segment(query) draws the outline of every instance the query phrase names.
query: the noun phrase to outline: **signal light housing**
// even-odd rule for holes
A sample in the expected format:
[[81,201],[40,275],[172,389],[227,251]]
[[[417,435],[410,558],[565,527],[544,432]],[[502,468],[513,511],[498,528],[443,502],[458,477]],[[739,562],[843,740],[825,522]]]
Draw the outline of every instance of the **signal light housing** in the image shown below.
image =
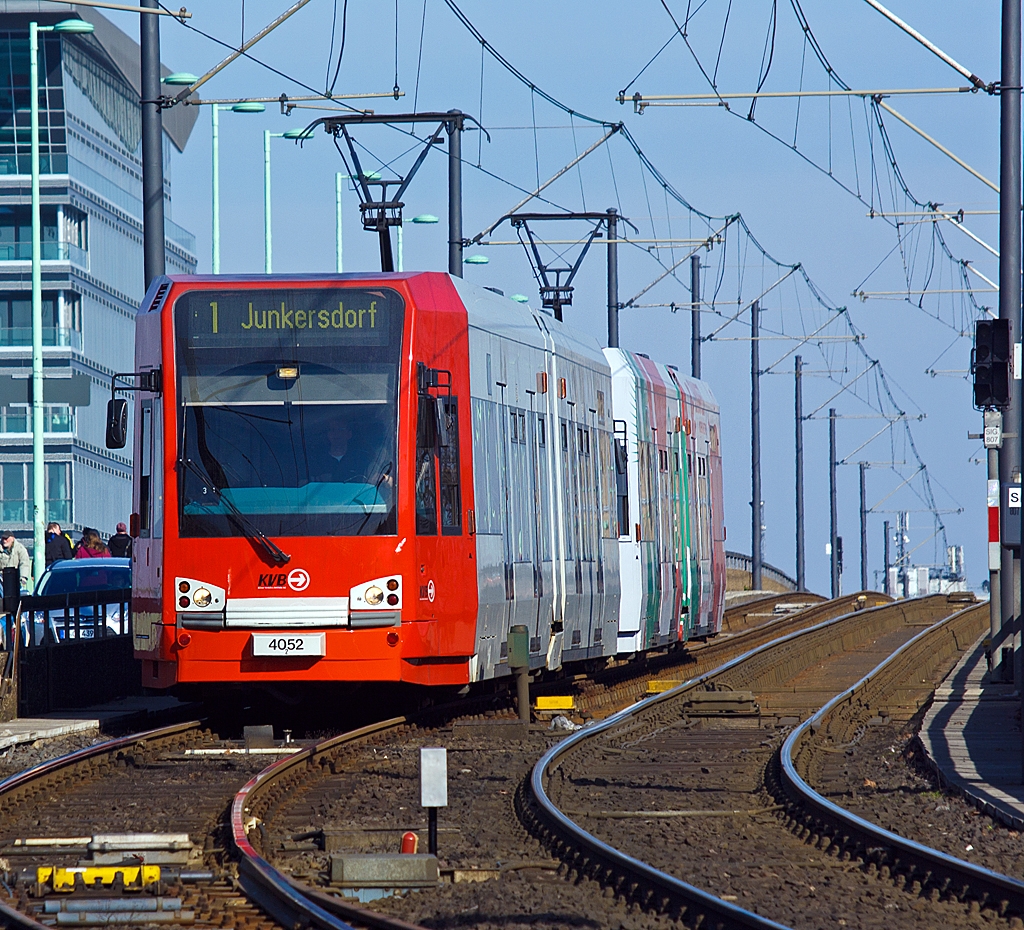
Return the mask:
[[1010,321],[1006,319],[986,319],[977,321],[975,325],[975,345],[972,351],[971,367],[973,376],[974,406],[980,409],[1008,406],[1010,400],[1011,356]]

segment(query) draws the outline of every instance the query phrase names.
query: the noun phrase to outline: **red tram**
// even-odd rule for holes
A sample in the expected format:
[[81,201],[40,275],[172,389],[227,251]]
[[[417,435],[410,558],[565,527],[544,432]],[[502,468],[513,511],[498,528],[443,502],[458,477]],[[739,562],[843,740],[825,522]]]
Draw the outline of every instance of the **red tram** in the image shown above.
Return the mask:
[[[648,649],[719,631],[726,583],[718,408],[707,386],[638,355],[607,348],[549,316],[441,272],[329,276],[163,277],[153,282],[137,318],[133,506],[133,636],[146,684],[404,681],[426,685],[459,685],[507,674],[507,636],[514,623],[529,627],[530,666],[539,669]],[[114,398],[108,419],[108,445],[124,444],[127,400]]]

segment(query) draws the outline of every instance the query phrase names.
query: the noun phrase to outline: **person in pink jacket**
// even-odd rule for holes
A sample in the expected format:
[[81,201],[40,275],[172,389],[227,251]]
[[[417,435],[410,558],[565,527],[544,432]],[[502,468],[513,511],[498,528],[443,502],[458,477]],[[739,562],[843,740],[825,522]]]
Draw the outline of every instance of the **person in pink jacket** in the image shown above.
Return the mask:
[[96,530],[90,530],[85,535],[76,552],[75,559],[89,558],[110,557],[110,551],[104,543]]

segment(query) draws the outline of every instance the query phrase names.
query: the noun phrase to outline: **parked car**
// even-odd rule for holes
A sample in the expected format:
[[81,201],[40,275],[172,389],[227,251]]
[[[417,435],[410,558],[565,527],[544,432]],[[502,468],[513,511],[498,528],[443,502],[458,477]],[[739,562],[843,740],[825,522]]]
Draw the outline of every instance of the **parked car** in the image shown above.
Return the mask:
[[[47,625],[55,640],[78,638],[93,638],[96,632],[96,609],[93,603],[79,604],[70,603],[81,599],[70,595],[83,595],[90,600],[98,593],[131,588],[131,559],[108,557],[58,561],[48,567],[36,585],[34,596],[55,598],[54,606],[43,609],[33,611],[33,642],[41,642]],[[127,633],[127,616],[123,617],[119,604],[109,604],[105,617],[106,635]],[[27,616],[22,617],[23,635],[27,641],[29,634]]]

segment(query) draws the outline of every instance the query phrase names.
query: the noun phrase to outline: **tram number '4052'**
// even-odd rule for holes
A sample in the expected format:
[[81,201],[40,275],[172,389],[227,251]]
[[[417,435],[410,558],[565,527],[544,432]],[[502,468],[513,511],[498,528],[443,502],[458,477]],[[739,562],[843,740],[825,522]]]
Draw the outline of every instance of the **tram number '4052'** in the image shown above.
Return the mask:
[[301,634],[270,634],[254,633],[252,637],[252,649],[254,657],[321,657],[325,655],[325,633]]

